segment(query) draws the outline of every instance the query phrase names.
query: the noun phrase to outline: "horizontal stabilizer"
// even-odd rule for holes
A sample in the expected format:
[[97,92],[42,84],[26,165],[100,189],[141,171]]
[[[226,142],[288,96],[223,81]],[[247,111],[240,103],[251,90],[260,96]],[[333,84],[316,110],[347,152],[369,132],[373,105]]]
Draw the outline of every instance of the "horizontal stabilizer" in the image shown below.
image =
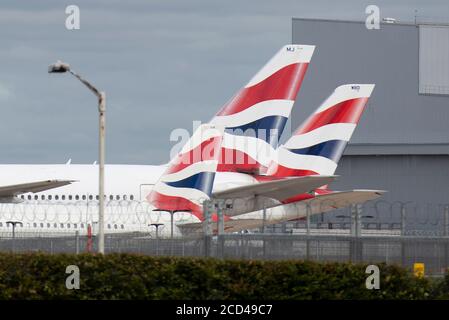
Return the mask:
[[313,176],[307,176],[286,178],[237,187],[213,193],[212,196],[215,199],[224,199],[249,198],[258,196],[275,199],[281,201],[295,195],[309,192],[321,186],[328,184],[334,180],[337,176],[323,176],[315,175]]
[[355,204],[360,204],[372,200],[379,198],[386,191],[382,190],[363,190],[359,190],[341,191],[336,191],[326,194],[318,195],[311,199],[304,200],[296,203],[299,207],[306,207],[307,204],[309,204],[311,208],[312,214],[321,213],[329,211],[336,209],[343,208]]

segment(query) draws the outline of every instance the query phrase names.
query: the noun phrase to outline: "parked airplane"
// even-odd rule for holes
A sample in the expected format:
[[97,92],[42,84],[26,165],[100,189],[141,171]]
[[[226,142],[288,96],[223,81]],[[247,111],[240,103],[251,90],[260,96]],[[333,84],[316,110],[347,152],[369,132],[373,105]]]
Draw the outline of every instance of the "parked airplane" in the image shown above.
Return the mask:
[[[264,225],[294,220],[305,217],[308,211],[312,214],[321,213],[378,198],[385,191],[379,190],[367,190],[333,191],[328,190],[326,179],[332,180],[340,158],[360,119],[370,96],[374,88],[372,84],[350,84],[337,87],[334,91],[304,123],[300,125],[289,140],[277,149],[265,175],[252,175],[254,181],[246,186],[229,188],[214,191],[211,196],[216,202],[222,201],[223,205],[222,211],[226,217],[225,228],[226,232],[234,232],[246,229],[258,228]],[[311,182],[307,178],[315,180],[320,178],[322,183],[319,188],[302,192],[298,186],[281,189],[281,183],[289,184],[302,182],[309,186]],[[200,229],[202,224],[196,223],[180,225],[181,228]],[[276,190],[261,191],[262,188],[270,188],[270,183],[276,185]]]
[[[106,233],[141,231],[149,232],[149,224],[158,223],[169,225],[173,220],[176,234],[200,228],[204,217],[200,204],[207,199],[231,199],[234,204],[228,206],[226,213],[226,230],[230,232],[260,226],[262,207],[270,208],[265,223],[273,223],[297,218],[300,214],[293,214],[295,204],[311,200],[303,197],[311,192],[319,193],[318,188],[331,182],[335,177],[332,170],[311,172],[314,167],[306,166],[301,169],[310,171],[308,175],[294,173],[292,178],[284,169],[302,170],[294,165],[290,166],[283,147],[276,152],[277,142],[287,120],[314,50],[314,46],[288,45],[282,48],[221,110],[210,122],[210,126],[226,129],[222,138],[217,135],[207,137],[195,133],[179,155],[167,165],[158,166],[142,165],[106,165],[105,192],[107,201],[105,219]],[[4,186],[0,187],[0,230],[11,230],[6,221],[21,221],[21,230],[50,234],[65,233],[76,230],[83,234],[87,233],[87,224],[94,227],[98,219],[98,165],[0,165],[0,174]],[[329,193],[342,206],[354,202],[362,202],[376,197],[380,193],[373,191],[359,193],[352,191],[346,194]],[[188,155],[191,145],[201,140],[200,155],[206,145],[217,147],[220,140],[221,152],[212,152],[213,158],[202,158],[194,163]],[[368,99],[372,89],[368,90],[363,89],[357,98]],[[345,115],[348,109],[339,113],[326,112],[325,120],[332,114],[338,123],[338,114]],[[346,135],[341,137],[339,132],[336,139],[350,140],[346,130]],[[345,118],[345,122],[356,124],[358,120]],[[342,151],[340,143],[332,148]],[[273,170],[274,163],[283,170]],[[309,146],[309,153],[318,150]],[[197,131],[201,132],[206,128],[202,125]],[[171,228],[167,227],[162,231],[169,233]],[[342,93],[341,103],[347,97]],[[267,175],[259,175],[268,169]],[[275,161],[279,154],[279,164]]]

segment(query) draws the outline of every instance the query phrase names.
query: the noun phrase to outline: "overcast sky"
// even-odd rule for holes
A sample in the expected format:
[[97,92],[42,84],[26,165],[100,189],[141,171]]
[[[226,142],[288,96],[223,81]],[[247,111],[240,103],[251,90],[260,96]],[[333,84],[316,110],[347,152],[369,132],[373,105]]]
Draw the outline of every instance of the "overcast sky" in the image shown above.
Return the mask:
[[[194,1],[180,0],[120,1],[116,0],[94,1],[6,1],[0,3],[0,105],[2,109],[0,121],[0,163],[65,163],[70,157],[73,163],[91,163],[97,159],[98,123],[95,97],[75,79],[67,74],[47,74],[47,65],[59,59],[69,62],[74,70],[78,72],[107,93],[107,163],[156,164],[168,161],[170,148],[176,143],[169,141],[170,132],[176,128],[185,128],[191,131],[193,119],[207,122],[228,99],[283,45],[291,42],[291,18],[296,17],[364,20],[366,5],[377,4],[380,8],[382,17],[393,17],[402,21],[413,21],[416,8],[418,15],[449,22],[449,4],[447,0],[409,1],[390,0],[374,1],[303,1],[297,0],[275,1]],[[72,4],[78,5],[81,12],[81,30],[67,30],[65,8]]]

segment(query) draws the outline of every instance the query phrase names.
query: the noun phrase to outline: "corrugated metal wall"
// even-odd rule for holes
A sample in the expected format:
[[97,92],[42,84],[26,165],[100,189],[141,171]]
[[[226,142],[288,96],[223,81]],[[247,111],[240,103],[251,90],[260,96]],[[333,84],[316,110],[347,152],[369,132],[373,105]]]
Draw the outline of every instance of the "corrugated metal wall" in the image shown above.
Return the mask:
[[[441,147],[449,144],[449,96],[425,95],[419,94],[418,69],[419,65],[418,28],[414,25],[382,24],[380,30],[367,30],[364,23],[314,20],[293,19],[293,43],[313,44],[317,47],[296,103],[292,119],[293,129],[303,121],[333,90],[336,86],[346,83],[375,83],[376,87],[368,106],[352,139],[352,143],[364,144],[363,155],[357,155],[357,149],[341,159],[337,172],[341,177],[332,185],[333,189],[340,190],[362,188],[389,190],[383,198],[389,202],[400,201],[414,201],[423,208],[427,204],[435,204],[434,210],[426,209],[426,212],[441,210],[435,206],[444,203],[449,203],[449,147],[439,148],[433,147],[439,142]],[[421,155],[422,146],[428,146],[427,155]],[[405,155],[401,154],[402,147]]]
[[341,176],[331,187],[341,190],[350,189],[380,189],[390,191],[382,197],[388,201],[416,201],[434,203],[449,203],[449,156],[443,155],[432,155],[418,156],[406,155],[402,156],[394,155],[383,155],[379,156],[344,156],[341,160],[336,173]]
[[419,25],[419,92],[425,94],[444,94],[449,95],[449,26]]
[[[444,223],[444,207],[449,205],[449,155],[409,155],[355,156],[351,155],[342,157],[336,173],[341,176],[330,186],[334,190],[372,189],[388,190],[376,203],[369,203],[364,209],[363,215],[370,215],[374,217],[373,221],[382,222],[393,222],[399,225],[401,218],[401,204],[406,208],[406,230],[442,230]],[[341,214],[341,210],[325,216],[327,221],[339,221],[335,217]],[[364,222],[370,222],[370,219],[365,219]]]
[[341,22],[337,21],[293,19],[292,38],[293,43],[312,44],[317,46],[293,111],[292,124],[293,129],[298,125],[339,85],[347,83],[376,83],[376,88],[352,140],[353,143],[397,143],[401,144],[430,143],[449,143],[449,96],[420,95],[418,79],[419,51],[418,42],[419,38],[418,27],[413,25],[381,24],[380,30],[366,30],[364,22]]

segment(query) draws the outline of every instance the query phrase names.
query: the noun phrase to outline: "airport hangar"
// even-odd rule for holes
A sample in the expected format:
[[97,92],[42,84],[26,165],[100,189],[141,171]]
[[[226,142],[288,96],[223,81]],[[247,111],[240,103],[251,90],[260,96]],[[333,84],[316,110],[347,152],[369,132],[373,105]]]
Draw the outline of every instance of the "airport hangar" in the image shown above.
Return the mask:
[[[358,126],[335,173],[341,176],[330,187],[334,190],[367,189],[379,189],[389,191],[381,198],[391,203],[411,201],[419,207],[413,211],[423,220],[429,215],[435,218],[442,216],[441,204],[449,204],[449,24],[389,22],[380,24],[380,29],[367,30],[365,22],[292,18],[292,43],[312,44],[317,46],[294,108],[291,126],[293,130],[339,85],[349,83],[375,83],[376,87]],[[398,211],[396,203],[393,207],[393,216]],[[332,213],[325,218],[332,219]]]

